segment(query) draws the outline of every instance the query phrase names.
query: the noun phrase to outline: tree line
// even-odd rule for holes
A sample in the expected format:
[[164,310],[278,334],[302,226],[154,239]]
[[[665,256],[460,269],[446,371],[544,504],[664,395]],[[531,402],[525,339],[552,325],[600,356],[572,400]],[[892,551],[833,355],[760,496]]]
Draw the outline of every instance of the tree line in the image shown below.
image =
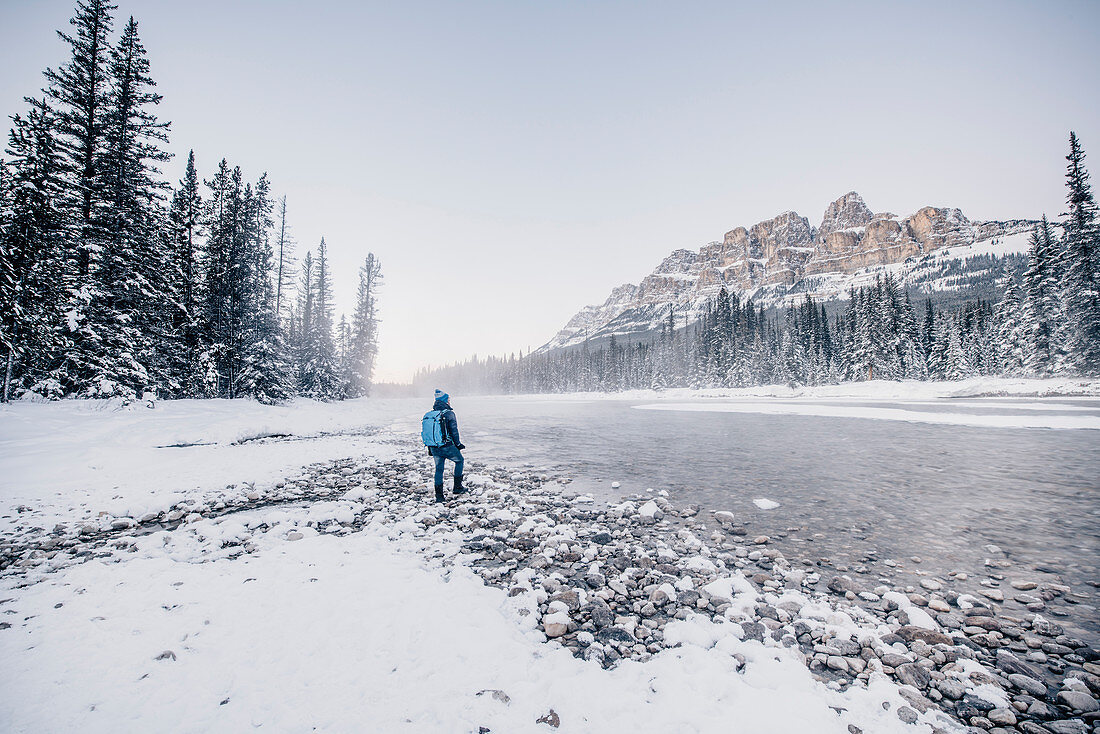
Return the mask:
[[382,277],[379,260],[370,253],[360,269],[356,308],[351,318],[334,323],[332,278],[325,240],[296,266],[287,218],[286,198],[275,199],[266,172],[253,182],[223,158],[209,179],[201,179],[191,150],[182,180],[174,188],[164,181],[160,169],[169,159],[169,123],[156,117],[160,99],[135,19],[130,17],[116,40],[112,36],[116,6],[106,0],[79,0],[69,33],[57,31],[72,53],[64,65],[44,70],[45,85],[38,96],[26,97],[27,112],[15,115],[0,165],[0,346],[4,351],[3,400],[30,394],[46,397],[119,397],[127,400],[151,391],[162,397],[234,398],[248,396],[264,402],[279,402],[297,394],[327,400],[369,394],[378,347],[377,296]]
[[451,390],[486,393],[596,391],[681,387],[706,388],[782,384],[811,385],[877,379],[958,380],[979,375],[1038,376],[1065,375],[1100,376],[1100,225],[1080,142],[1071,132],[1066,177],[1068,211],[1056,225],[1045,217],[1030,235],[1026,268],[1014,268],[1017,258],[1000,258],[1002,296],[995,301],[981,299],[953,307],[936,307],[930,298],[918,306],[891,275],[880,276],[872,285],[850,290],[845,305],[830,316],[825,305],[809,297],[793,307],[771,311],[724,289],[702,304],[700,315],[690,323],[678,324],[671,304],[655,338],[624,343],[613,335],[596,349],[587,341],[576,347],[504,358],[473,359],[460,364],[419,372],[413,382],[418,386],[445,385]]

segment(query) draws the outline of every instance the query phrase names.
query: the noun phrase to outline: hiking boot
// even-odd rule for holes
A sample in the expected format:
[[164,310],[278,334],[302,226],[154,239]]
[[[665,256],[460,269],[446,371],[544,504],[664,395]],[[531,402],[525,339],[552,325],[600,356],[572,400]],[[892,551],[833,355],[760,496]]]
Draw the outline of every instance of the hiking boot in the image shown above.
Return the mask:
[[454,476],[454,482],[453,493],[456,495],[465,494],[468,490],[462,487],[462,482],[463,476]]
[[437,484],[439,485],[435,485],[435,502],[441,503],[445,501],[442,484]]

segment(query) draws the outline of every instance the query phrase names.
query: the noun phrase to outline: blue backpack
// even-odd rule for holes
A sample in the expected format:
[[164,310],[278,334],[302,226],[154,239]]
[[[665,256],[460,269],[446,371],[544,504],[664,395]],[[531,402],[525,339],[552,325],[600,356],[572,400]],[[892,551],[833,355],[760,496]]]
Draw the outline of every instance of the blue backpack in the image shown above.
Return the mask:
[[439,410],[431,410],[425,414],[422,420],[422,439],[425,446],[430,447],[438,447],[443,446],[446,440],[446,433],[443,421],[443,411]]

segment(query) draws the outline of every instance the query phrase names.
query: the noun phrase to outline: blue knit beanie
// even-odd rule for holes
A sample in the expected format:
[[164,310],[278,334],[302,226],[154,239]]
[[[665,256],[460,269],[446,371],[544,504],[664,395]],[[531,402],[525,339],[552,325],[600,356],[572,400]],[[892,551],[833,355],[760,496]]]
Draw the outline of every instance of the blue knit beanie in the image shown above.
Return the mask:
[[449,395],[446,393],[438,389],[435,389],[434,396],[435,400],[441,400],[444,402],[449,402]]

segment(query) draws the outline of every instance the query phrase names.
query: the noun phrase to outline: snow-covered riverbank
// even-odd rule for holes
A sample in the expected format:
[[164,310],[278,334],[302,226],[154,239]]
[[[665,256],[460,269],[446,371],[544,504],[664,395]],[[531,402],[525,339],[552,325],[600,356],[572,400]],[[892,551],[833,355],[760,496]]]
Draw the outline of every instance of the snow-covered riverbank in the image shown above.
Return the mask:
[[[607,507],[575,498],[553,476],[474,466],[473,494],[442,507],[427,504],[427,463],[413,442],[405,405],[363,402],[331,406],[303,403],[281,409],[246,403],[163,403],[151,411],[90,404],[17,405],[3,415],[0,462],[5,469],[0,547],[11,564],[0,577],[0,729],[16,731],[140,728],[235,731],[255,725],[285,730],[538,731],[591,731],[900,732],[956,729],[959,719],[1008,731],[1085,731],[1096,691],[1095,655],[1038,615],[1014,619],[999,612],[994,587],[984,599],[952,593],[952,578],[931,578],[919,588],[877,588],[870,577],[826,574],[747,532],[741,519],[675,507],[659,494]],[[1014,593],[1063,595],[1068,591],[1015,579]],[[1052,679],[1038,655],[1062,671]]]
[[558,400],[678,400],[700,398],[773,398],[907,401],[996,397],[1072,397],[1093,398],[1100,397],[1100,380],[1088,378],[1041,378],[973,377],[965,380],[952,381],[879,380],[810,386],[794,385],[764,385],[740,388],[674,388],[659,390],[629,390],[611,393],[585,392],[576,393],[523,395],[514,397],[525,399]]
[[[0,578],[0,728],[9,731],[156,729],[182,731],[235,731],[260,725],[280,731],[308,730],[547,731],[558,720],[561,730],[711,731],[731,725],[753,732],[847,731],[847,722],[859,722],[869,731],[901,731],[906,727],[880,703],[905,704],[887,680],[842,694],[815,681],[792,650],[737,640],[706,618],[683,623],[683,646],[642,663],[629,660],[609,671],[547,640],[538,624],[536,592],[513,596],[485,584],[463,564],[474,559],[460,544],[470,536],[472,522],[432,523],[441,516],[422,493],[426,478],[413,469],[419,455],[397,432],[373,430],[392,415],[363,416],[370,406],[306,406],[276,410],[248,403],[163,403],[154,410],[67,403],[14,407],[5,420],[4,476],[4,547],[29,543]],[[493,509],[510,490],[497,481],[476,478],[470,506]],[[303,435],[344,432],[337,449],[326,440],[296,442],[273,438],[241,444],[240,439],[275,434]],[[186,461],[162,446],[186,443],[201,454]],[[303,463],[318,461],[309,477],[294,479]],[[407,462],[400,474],[385,464],[400,456]],[[333,453],[364,457],[331,464]],[[378,486],[401,487],[383,500]],[[557,502],[561,489],[556,484],[545,496]]]

